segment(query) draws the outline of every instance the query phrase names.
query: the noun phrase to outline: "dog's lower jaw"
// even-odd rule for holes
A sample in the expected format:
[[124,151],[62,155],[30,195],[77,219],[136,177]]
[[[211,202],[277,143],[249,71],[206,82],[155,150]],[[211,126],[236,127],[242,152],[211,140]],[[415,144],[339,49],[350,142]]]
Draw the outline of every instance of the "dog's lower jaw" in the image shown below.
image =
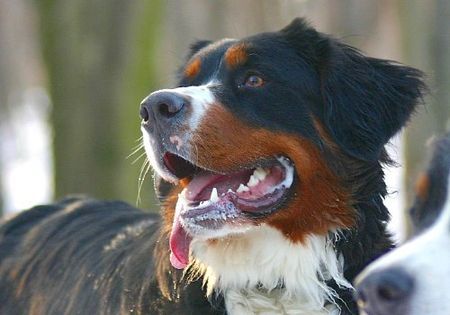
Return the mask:
[[288,240],[276,229],[265,225],[261,225],[251,229],[243,235],[232,236],[222,239],[211,241],[194,240],[192,244],[191,253],[194,258],[191,270],[197,276],[203,276],[203,280],[206,285],[208,295],[218,292],[224,294],[227,314],[339,314],[340,310],[337,302],[339,298],[334,290],[327,285],[327,281],[334,280],[339,287],[353,290],[351,284],[344,278],[342,270],[343,262],[336,254],[329,237],[314,235],[308,236],[303,244],[295,244]]

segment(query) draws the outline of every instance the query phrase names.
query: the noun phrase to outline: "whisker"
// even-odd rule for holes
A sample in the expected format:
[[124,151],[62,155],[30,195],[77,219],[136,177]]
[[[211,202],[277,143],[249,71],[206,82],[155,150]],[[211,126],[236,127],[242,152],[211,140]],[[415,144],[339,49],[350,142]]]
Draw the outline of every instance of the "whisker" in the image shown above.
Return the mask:
[[141,202],[141,197],[140,199],[141,193],[141,192],[145,178],[150,169],[150,161],[147,159],[146,159],[143,164],[141,168],[140,173],[138,179],[138,190],[137,194],[136,205],[139,205]]
[[142,142],[141,144],[140,144],[136,147],[132,149],[133,151],[125,158],[127,159],[139,152],[143,147],[144,149],[144,146]]
[[140,137],[134,141],[139,143],[137,144],[131,148],[133,149],[131,150],[135,150],[134,149],[143,145],[143,136]]
[[130,163],[133,165],[139,160],[146,155],[146,152],[145,151],[142,153],[133,161]]
[[133,149],[142,145],[143,143],[143,136],[138,137],[136,140],[133,141],[136,142],[138,143],[131,149]]

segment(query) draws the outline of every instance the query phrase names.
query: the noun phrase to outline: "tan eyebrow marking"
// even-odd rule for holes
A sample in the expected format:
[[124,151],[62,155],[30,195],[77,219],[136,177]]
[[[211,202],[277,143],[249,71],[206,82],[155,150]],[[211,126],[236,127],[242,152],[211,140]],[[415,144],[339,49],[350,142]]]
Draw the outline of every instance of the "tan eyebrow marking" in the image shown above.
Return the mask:
[[415,188],[416,194],[420,199],[425,200],[428,196],[429,188],[430,184],[430,180],[427,174],[422,172],[416,182]]
[[241,43],[232,46],[228,48],[225,54],[225,60],[228,66],[232,68],[236,67],[236,66],[244,64],[247,61],[248,57],[247,48],[245,44]]
[[197,76],[201,69],[201,62],[200,58],[197,58],[195,59],[187,65],[184,71],[185,76],[192,78],[196,76]]

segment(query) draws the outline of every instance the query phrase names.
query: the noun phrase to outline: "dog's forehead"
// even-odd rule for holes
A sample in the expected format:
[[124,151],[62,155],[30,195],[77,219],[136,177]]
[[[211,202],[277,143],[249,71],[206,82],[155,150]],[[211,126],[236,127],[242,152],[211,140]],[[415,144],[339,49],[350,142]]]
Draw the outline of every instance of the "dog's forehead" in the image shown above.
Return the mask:
[[223,39],[209,44],[195,52],[189,59],[183,67],[182,80],[196,80],[201,82],[210,80],[216,75],[218,70],[221,65],[222,61],[227,50],[239,41],[235,39]]
[[299,64],[298,60],[293,64],[289,63],[290,67],[287,66],[286,60],[292,61],[297,55],[293,49],[282,40],[279,32],[274,32],[270,33],[262,33],[240,39],[232,39],[228,38],[219,40],[211,43],[194,52],[183,67],[182,83],[186,80],[198,83],[204,83],[209,81],[213,78],[225,74],[232,73],[237,70],[247,67],[259,68],[268,72],[279,69],[281,74],[294,68]]
[[202,48],[197,52],[196,52],[192,58],[201,58],[204,60],[221,59],[224,54],[228,48],[235,44],[239,41],[238,39],[226,38],[213,42]]

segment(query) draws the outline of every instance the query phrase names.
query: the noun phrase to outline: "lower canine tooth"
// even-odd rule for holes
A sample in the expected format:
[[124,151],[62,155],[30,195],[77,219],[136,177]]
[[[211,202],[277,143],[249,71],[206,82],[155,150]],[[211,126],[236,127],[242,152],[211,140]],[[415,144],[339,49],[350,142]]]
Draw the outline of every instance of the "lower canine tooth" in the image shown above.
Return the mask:
[[210,199],[211,202],[217,202],[219,201],[218,192],[216,188],[214,187],[211,192]]

